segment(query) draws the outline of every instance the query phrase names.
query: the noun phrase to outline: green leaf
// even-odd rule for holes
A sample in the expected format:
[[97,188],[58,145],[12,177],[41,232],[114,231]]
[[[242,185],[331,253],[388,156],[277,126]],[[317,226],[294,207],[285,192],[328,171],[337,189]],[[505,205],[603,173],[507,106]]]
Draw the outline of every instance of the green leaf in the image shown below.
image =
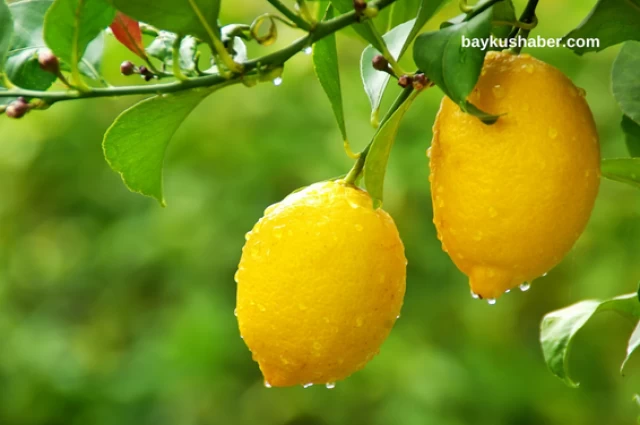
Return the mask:
[[625,115],[622,119],[621,124],[622,129],[624,133],[627,147],[629,152],[632,157],[640,157],[640,125],[635,122]]
[[489,124],[497,120],[497,116],[488,114],[469,104],[466,99],[473,89],[479,77],[486,52],[478,48],[468,47],[462,48],[462,36],[471,39],[486,39],[490,38],[493,8],[489,8],[468,21],[448,26],[439,30],[421,34],[415,41],[413,53],[415,62],[428,78],[441,88],[445,94],[461,107],[461,109],[479,118],[484,122]]
[[619,158],[615,159],[604,159],[601,163],[601,170],[602,176],[611,180],[626,183],[636,187],[640,189],[640,158]]
[[621,366],[620,372],[623,372],[626,365],[634,351],[640,346],[640,323],[639,321],[631,336],[629,340],[626,352],[626,355]]
[[[363,82],[365,91],[370,101],[373,112],[378,110],[386,87],[389,81],[390,77],[387,73],[375,70],[372,65],[372,59],[381,53],[370,45],[365,48],[361,57],[361,75]],[[415,19],[398,26],[382,37],[384,39],[390,53],[394,58],[398,59],[405,48],[410,33],[414,27]]]
[[407,43],[403,49],[403,54],[406,49],[410,43],[416,36],[424,26],[443,5],[450,0],[422,0],[420,5],[413,29],[407,39]]
[[388,9],[390,10],[389,27],[391,29],[416,17],[421,6],[426,4],[439,3],[438,1],[408,0],[402,0],[394,2]]
[[[171,67],[173,63],[173,48],[177,35],[173,33],[165,31],[160,31],[158,36],[150,43],[146,50],[149,55],[158,59],[167,67]],[[181,69],[191,71],[195,69],[194,57],[196,53],[197,45],[195,39],[190,36],[186,36],[181,40],[179,49],[180,65]]]
[[[512,0],[504,0],[493,5],[493,22],[513,22],[517,21],[515,10]],[[513,27],[509,25],[493,25],[492,33],[495,37],[502,38],[508,37]]]
[[104,154],[107,161],[113,170],[121,174],[123,181],[130,190],[157,199],[161,205],[165,205],[163,194],[162,173],[164,158],[170,140],[181,124],[190,113],[211,91],[188,91],[173,95],[159,95],[144,100],[123,112],[114,122],[106,132],[103,143]]
[[[13,3],[9,6],[14,22],[14,31],[10,47],[5,64],[5,71],[7,76],[13,84],[23,88],[35,90],[45,90],[49,88],[56,78],[53,74],[41,70],[38,64],[37,53],[46,47],[42,37],[42,29],[45,13],[52,4],[52,0],[31,0]],[[5,97],[4,101],[9,101]]]
[[540,339],[545,360],[552,373],[563,380],[566,384],[572,387],[579,386],[569,377],[568,364],[568,355],[572,340],[577,333],[589,320],[595,313],[611,310],[635,318],[640,318],[640,303],[637,298],[637,294],[633,293],[604,301],[589,300],[580,302],[566,308],[549,313],[543,319],[541,325],[541,334]]
[[[104,50],[104,31],[88,45],[83,58],[79,65],[79,69],[82,74],[94,80],[98,80],[102,78],[100,73],[102,58]],[[71,68],[64,60],[61,64],[61,69],[67,72],[71,72]]]
[[392,147],[395,141],[402,118],[410,106],[417,93],[415,91],[410,97],[401,104],[376,132],[373,139],[367,155],[364,167],[364,179],[366,188],[373,200],[374,208],[379,207],[383,200],[383,189],[387,166]]
[[[344,115],[343,104],[340,81],[337,50],[335,34],[331,34],[314,44],[312,56],[315,72],[330,102],[344,141],[348,140]],[[324,19],[330,19],[334,17],[333,6],[329,5],[326,12]]]
[[2,73],[6,56],[9,50],[13,33],[13,19],[9,7],[4,0],[0,0],[0,73]]
[[167,30],[182,35],[194,35],[210,43],[214,37],[220,38],[220,29],[218,23],[218,18],[220,10],[220,0],[107,0],[119,10],[132,18],[155,26],[163,30]]
[[624,44],[621,49],[613,64],[612,71],[612,91],[624,114],[626,115],[638,124],[640,124],[640,96],[637,95],[640,91],[640,79],[638,76],[638,70],[640,70],[640,42],[634,41],[629,41]]
[[[370,26],[368,22],[365,22],[352,25],[352,28],[365,40],[370,44],[374,45],[378,50],[382,50],[378,39]],[[335,9],[341,13],[345,13],[353,11],[353,0],[331,0],[331,4],[333,5]]]
[[115,10],[103,0],[56,0],[47,12],[44,21],[44,39],[51,50],[60,58],[72,67],[80,62],[90,42],[98,36],[114,20]]
[[599,41],[599,46],[572,47],[572,49],[576,54],[581,55],[587,52],[593,52],[602,50],[610,46],[629,40],[640,40],[640,0],[598,0],[595,6],[590,13],[580,25],[562,38],[565,43],[568,38],[576,39],[581,38],[585,39],[592,38],[597,38]]

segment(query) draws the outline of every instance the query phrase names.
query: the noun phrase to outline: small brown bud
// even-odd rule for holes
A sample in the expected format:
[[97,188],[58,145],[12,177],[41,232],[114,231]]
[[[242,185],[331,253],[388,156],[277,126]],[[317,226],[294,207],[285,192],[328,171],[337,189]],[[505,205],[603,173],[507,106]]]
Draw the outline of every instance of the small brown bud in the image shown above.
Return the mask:
[[405,88],[412,84],[413,82],[413,78],[410,76],[406,75],[402,75],[398,80],[398,85],[404,88]]
[[154,78],[154,75],[150,73],[146,73],[148,74],[144,74],[143,79],[144,77],[144,80],[148,82],[149,81]]
[[124,61],[120,66],[120,71],[123,75],[128,76],[129,76],[135,73],[136,69],[135,65],[132,62],[128,61]]
[[367,7],[367,5],[366,1],[362,0],[353,0],[353,7],[356,12],[357,15],[362,15]]
[[145,75],[150,73],[150,72],[146,66],[140,66],[139,69],[139,73],[144,76]]
[[45,71],[53,74],[58,75],[60,71],[60,64],[58,59],[50,50],[46,49],[38,52],[38,62],[41,69]]
[[5,113],[8,117],[17,119],[22,117],[29,111],[30,107],[28,103],[24,100],[25,99],[21,97],[16,100],[12,102],[9,106],[6,107]]
[[428,84],[428,80],[424,74],[422,73],[418,73],[420,74],[416,74],[413,78],[413,86],[416,91],[419,91],[425,88]]
[[372,64],[373,68],[379,71],[383,71],[387,72],[388,70],[389,63],[386,58],[385,58],[381,55],[375,55],[372,60]]

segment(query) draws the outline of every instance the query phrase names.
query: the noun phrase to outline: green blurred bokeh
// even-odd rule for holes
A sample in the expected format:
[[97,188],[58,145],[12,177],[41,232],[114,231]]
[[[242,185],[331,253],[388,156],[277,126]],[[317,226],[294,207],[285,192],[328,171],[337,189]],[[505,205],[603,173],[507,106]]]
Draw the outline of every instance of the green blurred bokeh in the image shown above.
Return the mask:
[[[571,360],[573,375],[583,385],[571,390],[547,371],[538,343],[538,325],[543,314],[585,298],[601,298],[634,291],[640,275],[640,193],[630,187],[604,180],[591,222],[570,255],[527,293],[511,292],[493,306],[470,298],[466,280],[440,248],[432,222],[426,151],[442,92],[432,88],[419,97],[404,121],[390,162],[386,185],[385,209],[394,217],[404,241],[409,262],[406,300],[401,317],[379,355],[363,370],[330,390],[323,388],[265,389],[258,369],[239,336],[234,316],[235,286],[233,277],[245,235],[266,207],[301,186],[346,172],[350,166],[328,103],[313,73],[310,57],[301,53],[287,65],[282,86],[232,87],[213,94],[190,116],[173,140],[165,164],[166,209],[153,200],[129,192],[102,158],[101,137],[114,118],[136,99],[95,100],[60,104],[19,121],[0,118],[0,425],[130,425],[270,424],[529,425],[612,425],[633,423],[640,409],[631,399],[640,386],[640,360],[632,359],[624,379],[618,372],[632,324],[612,314],[599,317],[579,335]],[[609,73],[617,48],[581,57],[561,48],[526,50],[561,69],[586,91],[600,131],[604,158],[626,155],[619,125],[621,114],[610,93]],[[359,57],[364,44],[343,34],[339,39],[348,128],[354,149],[361,149],[371,136],[368,103],[359,79]],[[538,35],[559,37],[580,23],[595,1],[540,2]],[[264,0],[224,3],[225,22],[247,22],[270,7]],[[131,55],[110,39],[103,69],[111,83],[124,84],[130,81],[118,75],[118,63]],[[457,13],[455,3],[441,12],[430,26]],[[280,46],[296,35],[283,30]],[[389,99],[399,90],[391,86]]]

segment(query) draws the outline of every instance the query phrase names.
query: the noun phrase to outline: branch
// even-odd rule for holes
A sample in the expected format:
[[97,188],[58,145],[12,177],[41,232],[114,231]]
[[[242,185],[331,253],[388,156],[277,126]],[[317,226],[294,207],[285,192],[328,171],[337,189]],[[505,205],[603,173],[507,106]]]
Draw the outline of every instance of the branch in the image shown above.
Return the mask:
[[[146,86],[128,86],[101,88],[90,88],[86,91],[41,91],[21,89],[13,89],[0,92],[0,98],[9,97],[20,97],[41,99],[49,105],[62,101],[89,98],[111,97],[135,95],[149,95],[178,92],[191,89],[204,87],[215,88],[239,83],[248,78],[259,78],[268,74],[275,69],[282,68],[285,62],[308,46],[350,25],[360,22],[366,18],[357,14],[355,10],[319,24],[305,36],[298,39],[288,46],[280,50],[264,56],[241,63],[242,72],[232,74],[227,78],[219,73],[163,84],[157,84]],[[375,7],[381,10],[398,0],[376,0],[369,3],[370,6]]]

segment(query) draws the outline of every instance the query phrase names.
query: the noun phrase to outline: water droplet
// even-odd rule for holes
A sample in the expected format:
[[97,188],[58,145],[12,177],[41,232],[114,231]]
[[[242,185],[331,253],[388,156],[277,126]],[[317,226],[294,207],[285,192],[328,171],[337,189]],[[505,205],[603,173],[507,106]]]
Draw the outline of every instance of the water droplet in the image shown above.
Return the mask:
[[238,316],[237,309],[238,308],[234,308],[233,315],[237,317]]
[[242,335],[240,335],[240,338],[244,340],[244,336]]
[[532,65],[530,64],[526,64],[522,67],[527,73],[532,74],[534,71],[534,69]]
[[277,77],[272,81],[275,86],[280,86],[283,82],[283,81],[282,77]]
[[239,269],[234,275],[234,280],[237,284],[239,281]]
[[258,304],[258,309],[262,312],[266,311],[266,309],[264,305],[260,304]]
[[445,204],[443,199],[439,197],[438,196],[437,205],[437,206],[441,208],[444,207]]
[[357,224],[354,226],[356,230],[360,232],[361,231],[363,230],[363,226],[359,224]]
[[316,351],[321,349],[322,347],[322,345],[317,341],[316,340],[313,344],[314,351],[315,349]]
[[585,97],[587,93],[586,94],[586,90],[582,88],[578,88],[577,92],[579,96],[584,97]]
[[555,139],[557,137],[558,133],[557,129],[550,127],[548,130],[548,134],[551,139]]
[[426,152],[427,157],[430,158],[431,158],[431,147],[429,147]]
[[508,289],[504,292],[507,293],[508,293],[512,290]]
[[264,386],[267,388],[272,388],[272,386],[269,382],[265,380],[264,382]]
[[334,389],[336,385],[335,382],[327,382],[326,385],[325,385],[327,389]]
[[548,272],[546,272],[542,274],[542,277],[546,277],[548,274]]
[[495,298],[489,298],[486,300],[489,305],[495,305],[497,301]]
[[478,299],[480,298],[479,295],[472,291],[470,293],[473,299]]
[[251,231],[250,231],[246,233],[245,236],[245,240],[247,240],[248,241],[252,233]]
[[399,313],[396,317],[396,320],[400,318],[401,316]]
[[312,48],[313,47],[309,46],[304,49],[303,48],[303,52],[307,55],[310,55],[312,52]]
[[528,282],[523,282],[519,287],[520,290],[524,292],[529,290],[530,288],[530,283]]
[[504,88],[500,85],[495,85],[492,89],[492,91],[493,95],[497,98],[502,98],[505,96],[505,92]]
[[302,385],[305,389],[310,387],[313,386],[313,383],[307,383]]

